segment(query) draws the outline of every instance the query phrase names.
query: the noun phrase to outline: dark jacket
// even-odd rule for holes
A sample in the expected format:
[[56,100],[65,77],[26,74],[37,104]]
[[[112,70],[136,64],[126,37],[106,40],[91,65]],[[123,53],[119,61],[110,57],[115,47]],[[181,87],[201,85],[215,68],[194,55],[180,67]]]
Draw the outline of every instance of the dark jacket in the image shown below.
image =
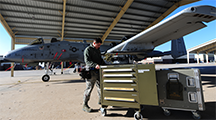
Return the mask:
[[86,66],[96,68],[94,67],[98,64],[101,65],[105,65],[105,63],[101,57],[101,53],[100,49],[96,49],[92,44],[86,48],[84,52],[84,58],[86,65]]

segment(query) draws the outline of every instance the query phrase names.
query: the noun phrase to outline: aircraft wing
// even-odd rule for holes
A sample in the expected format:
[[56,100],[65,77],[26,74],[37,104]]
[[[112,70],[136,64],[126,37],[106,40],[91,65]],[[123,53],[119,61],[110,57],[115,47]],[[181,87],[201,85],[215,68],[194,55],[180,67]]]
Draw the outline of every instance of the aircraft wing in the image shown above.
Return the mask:
[[111,53],[115,51],[126,51],[128,46],[134,46],[138,45],[142,46],[142,44],[146,44],[146,46],[151,46],[151,49],[162,44],[171,40],[180,38],[181,37],[191,33],[202,28],[206,27],[206,25],[202,22],[208,22],[212,21],[216,19],[216,8],[212,6],[202,5],[204,6],[197,6],[188,8],[161,22],[155,25],[127,40],[112,48],[107,51],[107,53]]

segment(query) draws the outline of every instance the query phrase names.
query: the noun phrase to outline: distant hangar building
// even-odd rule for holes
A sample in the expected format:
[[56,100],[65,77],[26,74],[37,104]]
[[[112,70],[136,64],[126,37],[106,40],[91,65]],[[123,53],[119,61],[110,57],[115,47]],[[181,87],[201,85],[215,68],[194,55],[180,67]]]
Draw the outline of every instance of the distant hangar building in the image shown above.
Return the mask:
[[187,50],[187,61],[189,64],[189,54],[192,53],[197,54],[196,57],[197,55],[196,59],[197,57],[197,63],[201,62],[200,61],[200,54],[201,54],[205,55],[205,59],[203,58],[202,62],[203,61],[204,63],[204,59],[205,60],[207,64],[209,61],[209,55],[213,55],[214,57],[214,61],[216,61],[216,38],[207,42],[194,47]]

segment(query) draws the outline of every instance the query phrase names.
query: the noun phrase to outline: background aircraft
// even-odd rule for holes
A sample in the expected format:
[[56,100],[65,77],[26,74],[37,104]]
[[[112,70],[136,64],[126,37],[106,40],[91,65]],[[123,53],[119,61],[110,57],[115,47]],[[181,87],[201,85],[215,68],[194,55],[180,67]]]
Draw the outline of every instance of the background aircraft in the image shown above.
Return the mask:
[[[202,22],[208,22],[212,21],[216,19],[216,8],[211,6],[197,6],[195,7],[191,7],[184,10],[166,20],[161,22],[146,30],[134,36],[115,46],[103,45],[100,48],[102,52],[104,52],[105,57],[104,57],[107,62],[116,63],[130,63],[131,61],[143,59],[147,57],[156,57],[171,54],[175,58],[186,54],[185,44],[184,43],[183,36],[205,27],[207,26]],[[52,38],[51,43],[44,43],[42,38],[39,38],[31,43],[27,46],[23,48],[18,49],[11,51],[3,57],[5,59],[2,61],[7,61],[25,63],[51,62],[71,61],[78,62],[84,62],[83,55],[84,49],[89,45],[86,43],[79,43],[64,41],[58,41]],[[167,52],[154,51],[155,47],[164,43],[171,40],[172,40],[172,50]]]

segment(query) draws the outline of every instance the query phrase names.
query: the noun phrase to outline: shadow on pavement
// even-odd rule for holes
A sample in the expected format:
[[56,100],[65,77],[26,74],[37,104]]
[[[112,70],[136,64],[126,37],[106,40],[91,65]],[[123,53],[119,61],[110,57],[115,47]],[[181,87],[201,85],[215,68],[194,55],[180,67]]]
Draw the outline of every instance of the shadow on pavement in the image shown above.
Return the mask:
[[53,84],[61,84],[74,83],[82,83],[86,81],[81,79],[77,80],[78,79],[74,80],[52,80],[48,82],[53,82]]
[[[152,120],[167,119],[173,119],[186,120],[194,120],[193,116],[192,118],[192,113],[189,111],[174,110],[170,110],[171,114],[170,116],[165,116],[161,107],[155,106],[144,106],[144,110],[141,111],[141,113],[144,119]],[[209,102],[205,103],[205,105],[206,108],[205,111],[199,111],[199,113],[201,116],[201,120],[215,120],[216,118],[216,102]],[[104,117],[117,117],[121,116],[128,117],[134,117],[134,113],[135,113],[134,109],[130,108],[122,108],[114,109],[110,108],[112,109],[107,109],[107,113],[109,113]],[[128,112],[124,115],[122,114],[118,114],[118,111],[126,111]]]
[[206,81],[207,82],[201,84],[204,85],[211,85],[206,88],[216,87],[216,77],[201,77],[202,81]]

